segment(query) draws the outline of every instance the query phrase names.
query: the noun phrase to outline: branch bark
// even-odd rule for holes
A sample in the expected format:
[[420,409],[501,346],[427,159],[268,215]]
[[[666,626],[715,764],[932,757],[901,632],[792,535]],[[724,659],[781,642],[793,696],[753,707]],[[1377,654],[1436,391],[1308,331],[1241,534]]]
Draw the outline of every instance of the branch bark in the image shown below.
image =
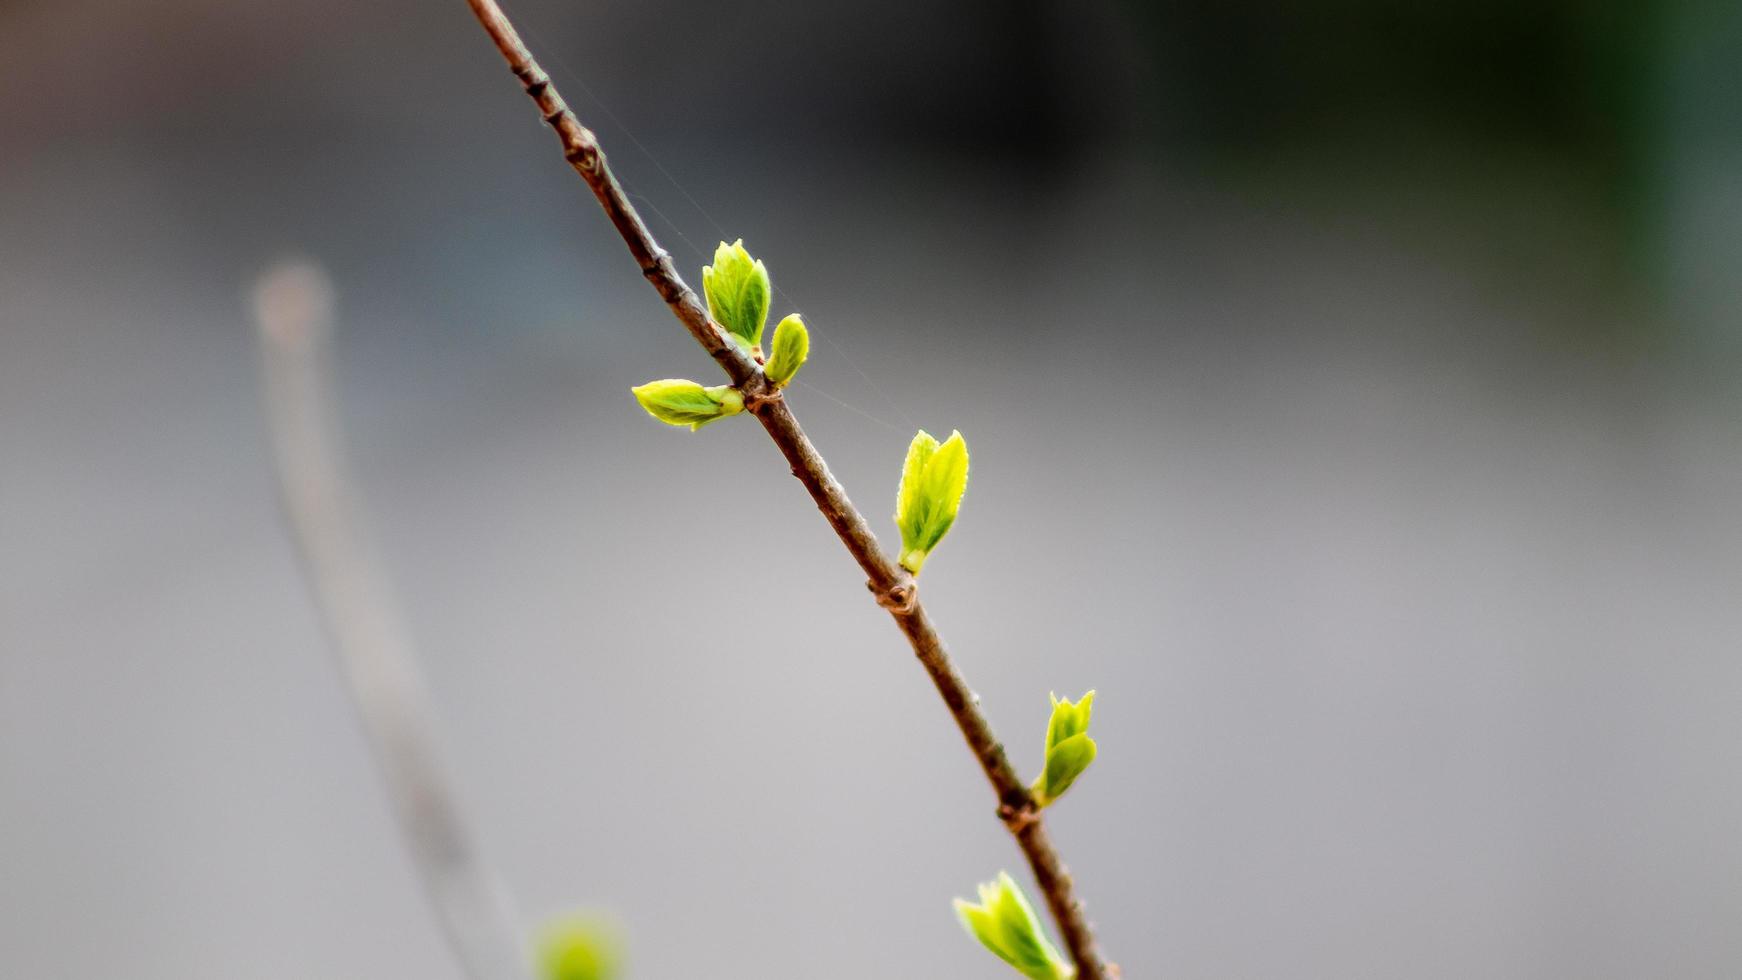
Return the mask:
[[328,362],[331,298],[326,277],[310,265],[285,265],[266,273],[255,286],[255,310],[261,345],[265,401],[284,505],[305,574],[320,607],[366,736],[369,740],[412,859],[450,945],[471,980],[524,980],[530,976],[506,895],[469,831],[442,762],[430,719],[427,696],[408,632],[400,622],[386,579],[372,551],[354,485],[343,463]]
[[759,365],[711,320],[706,305],[678,274],[668,253],[660,247],[611,172],[594,134],[579,122],[495,0],[467,0],[472,11],[561,143],[564,157],[589,186],[644,275],[686,329],[725,371],[845,546],[867,576],[868,586],[908,639],[914,653],[930,677],[997,796],[1000,815],[1026,857],[1081,980],[1107,980],[1118,972],[1103,961],[1071,878],[1047,834],[1037,805],[1011,763],[918,597],[912,577],[884,555],[873,532],[797,422],[778,389],[766,380]]

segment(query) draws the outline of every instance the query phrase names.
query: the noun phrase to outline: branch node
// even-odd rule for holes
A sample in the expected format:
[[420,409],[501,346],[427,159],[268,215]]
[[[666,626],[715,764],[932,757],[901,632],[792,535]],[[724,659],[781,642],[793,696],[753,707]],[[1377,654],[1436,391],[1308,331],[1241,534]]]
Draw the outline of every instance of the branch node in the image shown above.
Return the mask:
[[670,263],[670,253],[661,246],[654,251],[651,261],[641,267],[644,277],[658,285],[668,274],[667,267]]
[[917,607],[918,599],[917,583],[910,578],[904,577],[886,589],[879,589],[874,582],[868,581],[867,588],[873,594],[878,605],[895,615],[903,616],[912,614]]
[[781,389],[765,382],[760,384],[753,383],[743,386],[740,390],[744,400],[744,408],[755,415],[784,399]]
[[559,103],[557,107],[544,115],[545,121],[554,128],[558,128],[563,143],[565,160],[588,176],[599,173],[601,156],[596,139],[591,133],[583,128],[574,133],[563,131],[560,127],[561,121],[571,116],[567,106]]
[[1019,835],[1029,827],[1040,821],[1040,811],[1032,801],[1027,801],[1017,806],[1007,803],[1001,804],[996,813],[1013,835]]

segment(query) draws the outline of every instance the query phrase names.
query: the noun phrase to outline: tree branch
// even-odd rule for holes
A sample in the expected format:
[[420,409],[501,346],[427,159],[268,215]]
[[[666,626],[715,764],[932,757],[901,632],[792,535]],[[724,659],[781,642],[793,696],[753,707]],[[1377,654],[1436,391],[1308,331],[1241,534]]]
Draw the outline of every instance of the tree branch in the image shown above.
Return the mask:
[[1000,803],[999,813],[1024,852],[1081,980],[1104,980],[1116,974],[1102,959],[1070,877],[1046,833],[1037,805],[1010,762],[917,596],[912,578],[884,555],[871,529],[797,422],[778,390],[765,379],[759,365],[711,321],[706,306],[679,276],[668,253],[660,247],[611,172],[594,134],[582,125],[553,86],[495,0],[468,0],[469,6],[559,139],[566,159],[587,183],[644,275],[688,331],[723,368],[846,547],[868,578],[868,585],[908,639],[981,766]]
[[413,860],[452,949],[472,980],[524,980],[529,974],[504,891],[472,838],[441,760],[412,643],[399,618],[384,575],[370,546],[356,491],[345,466],[334,412],[328,353],[332,296],[326,277],[311,265],[287,264],[267,272],[256,284],[254,302],[261,347],[264,389],[283,502],[306,577],[316,597]]

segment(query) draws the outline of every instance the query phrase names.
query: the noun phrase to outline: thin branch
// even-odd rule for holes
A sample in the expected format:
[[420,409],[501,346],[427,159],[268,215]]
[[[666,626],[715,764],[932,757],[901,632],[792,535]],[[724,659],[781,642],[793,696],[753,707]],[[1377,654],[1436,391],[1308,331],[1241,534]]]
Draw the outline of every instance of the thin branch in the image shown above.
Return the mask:
[[869,526],[800,427],[777,389],[766,381],[758,364],[724,335],[694,291],[679,276],[668,253],[660,247],[611,172],[594,134],[582,125],[553,86],[495,0],[468,0],[469,6],[559,139],[566,159],[588,184],[644,275],[688,331],[725,370],[827,520],[868,578],[868,585],[908,639],[981,766],[1000,803],[999,812],[1027,859],[1082,980],[1106,980],[1117,972],[1102,960],[1072,881],[1049,838],[1033,798],[1011,764],[918,598],[911,577],[885,556]]
[[331,291],[323,272],[307,264],[285,264],[270,271],[257,282],[253,300],[261,344],[264,393],[284,505],[306,577],[314,593],[413,860],[452,949],[472,980],[523,980],[529,976],[518,931],[499,880],[484,859],[465,822],[434,738],[426,691],[407,630],[402,625],[386,579],[371,548],[357,494],[343,462],[330,375]]

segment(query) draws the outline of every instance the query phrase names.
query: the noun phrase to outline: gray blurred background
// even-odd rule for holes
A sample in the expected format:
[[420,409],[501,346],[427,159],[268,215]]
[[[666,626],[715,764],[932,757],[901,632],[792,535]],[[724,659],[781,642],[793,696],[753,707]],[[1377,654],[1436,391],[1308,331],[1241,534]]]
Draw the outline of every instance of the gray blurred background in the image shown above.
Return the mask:
[[[975,464],[962,520],[925,575],[929,603],[1023,770],[1038,766],[1048,693],[1096,688],[1101,759],[1052,820],[1109,952],[1132,978],[1737,978],[1742,968],[1742,178],[1742,18],[1734,4],[1494,0],[1417,6],[1362,0],[560,2],[522,0],[510,8],[692,281],[717,239],[745,237],[815,336],[796,411],[886,540],[898,464],[914,428],[965,431]],[[254,275],[286,252],[318,258],[338,283],[342,406],[381,542],[422,647],[455,773],[529,925],[569,904],[610,908],[627,926],[635,977],[1001,977],[1004,969],[960,934],[947,901],[1021,859],[992,816],[992,797],[919,669],[758,427],[735,421],[692,436],[646,419],[626,390],[649,378],[716,373],[655,298],[459,1],[7,0],[0,6],[0,977],[457,978],[398,838],[276,510],[245,298]],[[680,590],[664,578],[675,561],[709,571]]]

